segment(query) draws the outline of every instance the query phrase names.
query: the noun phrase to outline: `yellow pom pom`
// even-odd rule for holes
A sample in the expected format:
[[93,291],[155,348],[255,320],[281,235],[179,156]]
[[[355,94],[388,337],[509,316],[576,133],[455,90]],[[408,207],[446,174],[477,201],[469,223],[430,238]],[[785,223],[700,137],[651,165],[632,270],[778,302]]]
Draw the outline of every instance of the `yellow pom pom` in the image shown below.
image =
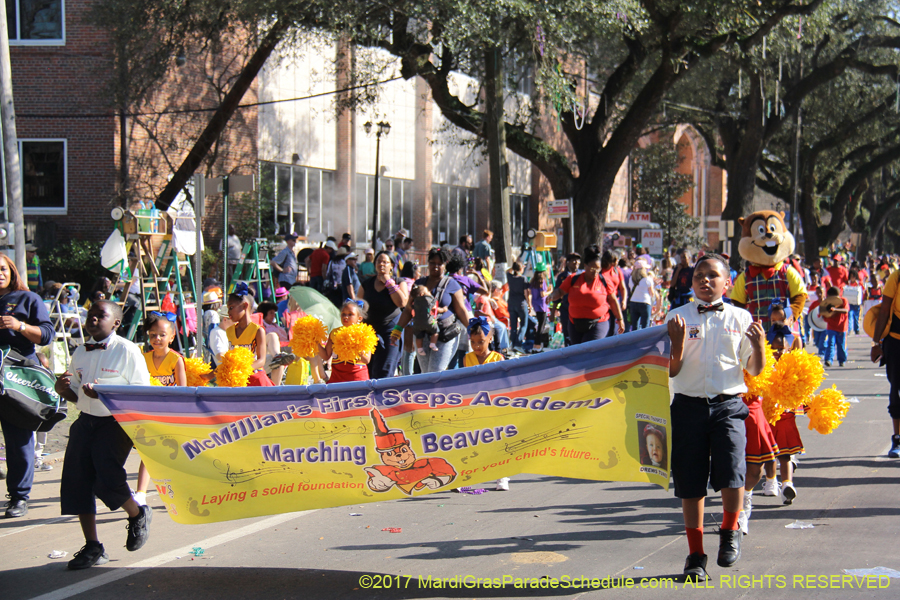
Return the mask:
[[327,340],[328,333],[324,324],[315,316],[306,316],[299,319],[294,324],[292,328],[293,337],[290,342],[290,347],[292,351],[296,356],[306,358],[316,356],[320,348]]
[[208,385],[208,381],[203,376],[212,372],[212,367],[200,358],[185,358],[186,384],[190,387],[202,387]]
[[842,392],[833,387],[823,390],[809,401],[806,413],[809,419],[809,429],[814,430],[824,435],[829,434],[839,426],[848,412],[850,405],[846,400]]
[[332,336],[333,349],[339,361],[350,363],[356,363],[364,352],[373,353],[377,345],[378,340],[374,329],[369,325],[362,322],[352,325],[335,329]]
[[765,346],[765,353],[766,363],[762,372],[756,376],[751,376],[745,369],[744,374],[744,381],[748,388],[747,394],[751,396],[757,396],[765,398],[768,394],[775,368],[776,360],[771,346],[767,343]]
[[151,386],[163,386],[163,384],[155,377],[151,376],[150,381]]
[[771,397],[764,397],[762,400],[762,407],[764,415],[767,421],[772,425],[773,425],[779,421],[785,409],[781,406]]
[[794,410],[806,403],[821,384],[825,376],[824,369],[818,357],[810,354],[801,349],[785,353],[781,357],[776,364],[771,378],[767,395],[786,410]]
[[256,359],[255,354],[247,348],[241,347],[235,347],[225,353],[221,363],[216,370],[216,377],[217,385],[221,387],[246,387],[248,383],[249,377],[253,374],[254,370],[252,364]]

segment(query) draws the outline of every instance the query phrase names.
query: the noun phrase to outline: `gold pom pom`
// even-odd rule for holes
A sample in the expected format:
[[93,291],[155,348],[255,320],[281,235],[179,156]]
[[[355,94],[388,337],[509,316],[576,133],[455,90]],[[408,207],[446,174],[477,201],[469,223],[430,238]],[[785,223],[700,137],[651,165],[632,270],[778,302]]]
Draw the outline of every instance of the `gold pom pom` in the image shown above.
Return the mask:
[[200,358],[185,358],[186,383],[188,387],[202,387],[208,385],[208,381],[203,376],[212,372],[212,367]]
[[775,369],[770,381],[769,389],[767,395],[786,410],[794,410],[806,403],[822,383],[825,376],[824,369],[818,357],[810,354],[801,349],[784,353],[775,365]]
[[225,353],[221,363],[216,370],[216,377],[217,385],[221,387],[247,387],[249,378],[253,374],[254,370],[252,365],[256,358],[255,354],[249,349],[242,347],[235,347]]
[[332,334],[333,348],[338,360],[347,363],[356,363],[364,352],[373,353],[377,345],[378,341],[376,333],[370,325],[362,323],[351,325],[335,329]]
[[297,320],[292,327],[292,332],[293,336],[290,342],[290,347],[293,353],[297,356],[306,358],[316,356],[320,348],[327,340],[328,333],[324,324],[316,316],[306,316]]
[[773,351],[770,345],[766,342],[765,347],[765,366],[762,372],[758,375],[753,377],[744,369],[744,381],[748,388],[747,394],[750,396],[757,396],[765,398],[768,394],[769,389],[771,385],[771,380],[775,370],[776,359]]
[[150,378],[150,382],[151,386],[163,386],[163,385],[156,377],[152,376]]
[[806,413],[809,419],[808,428],[824,435],[829,434],[839,426],[848,412],[850,405],[846,400],[842,392],[833,387],[823,390],[809,401]]

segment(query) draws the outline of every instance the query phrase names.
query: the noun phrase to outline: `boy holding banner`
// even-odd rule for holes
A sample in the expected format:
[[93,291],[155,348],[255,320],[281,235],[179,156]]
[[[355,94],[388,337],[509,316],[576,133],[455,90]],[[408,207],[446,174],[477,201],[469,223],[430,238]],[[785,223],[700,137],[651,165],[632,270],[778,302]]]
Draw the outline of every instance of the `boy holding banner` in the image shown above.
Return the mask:
[[115,333],[123,318],[122,308],[113,302],[104,300],[92,304],[83,328],[93,339],[76,349],[67,372],[59,377],[55,386],[56,392],[70,402],[76,402],[81,413],[70,429],[70,436],[65,455],[60,489],[61,511],[63,515],[78,515],[86,543],[68,564],[70,570],[79,570],[108,562],[109,558],[99,540],[96,523],[96,496],[111,510],[122,508],[128,515],[126,548],[130,551],[138,550],[145,544],[152,515],[150,507],[138,504],[131,495],[124,464],[134,444],[100,399],[93,387],[95,383],[150,386],[150,375],[140,347]]
[[761,324],[752,322],[751,313],[721,301],[730,275],[726,260],[715,254],[707,254],[700,258],[694,268],[692,286],[695,300],[670,312],[666,319],[671,340],[670,375],[675,396],[671,407],[672,433],[672,470],[676,496],[682,499],[682,507],[690,553],[686,560],[684,574],[694,581],[706,581],[707,556],[703,550],[703,528],[704,501],[710,481],[716,491],[721,490],[724,511],[717,564],[723,567],[732,567],[740,557],[741,532],[738,526],[738,516],[742,507],[746,468],[744,419],[749,415],[740,395],[747,391],[743,377],[743,368],[755,377],[765,366],[764,342],[765,335]]

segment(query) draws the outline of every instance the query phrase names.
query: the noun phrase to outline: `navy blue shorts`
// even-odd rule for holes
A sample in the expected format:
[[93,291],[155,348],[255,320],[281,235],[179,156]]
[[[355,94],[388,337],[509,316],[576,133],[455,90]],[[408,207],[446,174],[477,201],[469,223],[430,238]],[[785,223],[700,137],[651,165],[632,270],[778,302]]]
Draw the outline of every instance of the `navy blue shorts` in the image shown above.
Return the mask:
[[131,496],[124,464],[133,446],[133,442],[113,417],[98,417],[82,413],[70,428],[70,435],[65,454],[60,493],[62,515],[96,514],[96,496],[111,510],[119,509]]
[[720,401],[691,397],[676,393],[671,408],[672,430],[672,469],[675,495],[680,498],[697,498],[706,496],[709,483],[717,491],[727,488],[739,488],[744,486],[746,470],[745,454],[746,438],[744,421],[749,414],[749,409],[739,396],[729,397]]

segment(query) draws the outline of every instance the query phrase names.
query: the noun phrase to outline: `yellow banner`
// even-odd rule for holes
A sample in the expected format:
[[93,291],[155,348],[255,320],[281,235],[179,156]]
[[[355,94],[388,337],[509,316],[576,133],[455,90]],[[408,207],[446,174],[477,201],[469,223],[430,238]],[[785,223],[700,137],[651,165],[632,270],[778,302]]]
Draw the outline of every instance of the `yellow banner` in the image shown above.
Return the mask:
[[479,484],[522,472],[592,480],[649,482],[668,488],[671,441],[668,380],[668,340],[664,327],[656,328],[506,362],[441,373],[345,384],[230,389],[97,386],[102,399],[134,441],[167,509],[177,523],[202,523],[407,497]]

